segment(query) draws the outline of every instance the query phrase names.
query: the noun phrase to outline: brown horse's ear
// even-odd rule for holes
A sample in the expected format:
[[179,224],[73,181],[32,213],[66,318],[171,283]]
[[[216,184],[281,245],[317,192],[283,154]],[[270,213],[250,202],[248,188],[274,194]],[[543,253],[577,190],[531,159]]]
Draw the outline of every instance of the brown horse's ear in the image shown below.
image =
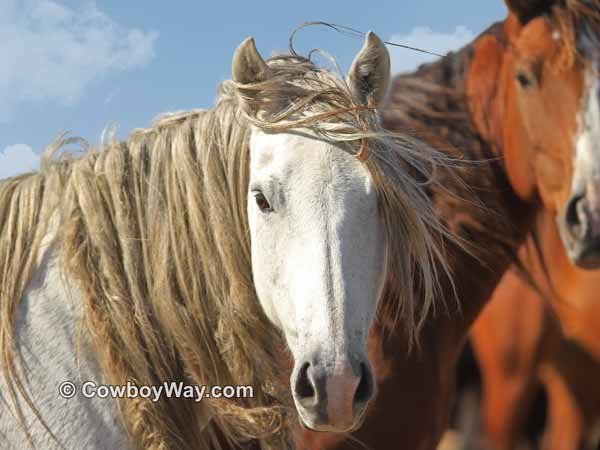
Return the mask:
[[257,51],[253,37],[249,37],[242,42],[235,52],[232,63],[232,72],[233,80],[241,84],[248,84],[266,81],[269,77],[269,67]]
[[516,16],[522,24],[524,24],[550,10],[552,6],[556,3],[556,0],[505,0],[507,6],[510,12]]
[[465,88],[469,104],[469,108],[478,131],[485,139],[497,148],[501,148],[503,138],[502,133],[503,111],[505,92],[501,83],[505,46],[492,34],[488,34],[477,40],[473,45],[474,55],[467,73],[465,84]]

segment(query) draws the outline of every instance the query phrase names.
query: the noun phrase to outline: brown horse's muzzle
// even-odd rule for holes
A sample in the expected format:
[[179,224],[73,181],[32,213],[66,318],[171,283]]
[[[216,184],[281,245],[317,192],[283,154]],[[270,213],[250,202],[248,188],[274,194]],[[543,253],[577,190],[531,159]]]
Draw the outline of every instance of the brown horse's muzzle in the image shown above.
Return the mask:
[[572,196],[568,202],[563,217],[558,219],[560,233],[567,253],[572,262],[578,266],[585,269],[595,269],[600,268],[600,199],[597,195],[597,189],[587,189],[586,194],[577,194]]

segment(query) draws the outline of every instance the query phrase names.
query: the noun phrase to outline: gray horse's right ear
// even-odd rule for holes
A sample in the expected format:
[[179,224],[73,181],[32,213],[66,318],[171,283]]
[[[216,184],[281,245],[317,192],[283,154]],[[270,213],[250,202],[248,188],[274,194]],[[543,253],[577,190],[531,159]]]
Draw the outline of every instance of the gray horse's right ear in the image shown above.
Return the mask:
[[235,52],[232,63],[232,75],[235,82],[242,84],[256,83],[266,81],[270,75],[269,67],[257,51],[253,37],[247,37],[239,46]]

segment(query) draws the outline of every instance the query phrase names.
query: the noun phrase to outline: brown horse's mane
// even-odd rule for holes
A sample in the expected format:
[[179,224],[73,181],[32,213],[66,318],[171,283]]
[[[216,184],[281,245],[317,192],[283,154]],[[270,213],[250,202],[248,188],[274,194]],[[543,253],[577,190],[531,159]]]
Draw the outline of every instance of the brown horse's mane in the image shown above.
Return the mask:
[[558,2],[546,16],[552,25],[560,32],[562,53],[559,67],[568,67],[582,59],[586,59],[594,55],[589,52],[595,52],[600,38],[600,1],[596,0],[563,0]]
[[[454,168],[452,173],[444,168],[439,168],[436,173],[437,185],[431,185],[429,191],[438,212],[452,232],[473,245],[473,251],[476,261],[467,257],[471,264],[484,265],[491,270],[503,261],[518,261],[516,250],[522,237],[518,226],[508,218],[515,215],[514,211],[522,211],[523,219],[527,216],[524,204],[513,192],[507,177],[504,163],[492,146],[478,131],[469,107],[466,91],[466,76],[474,54],[474,47],[472,42],[458,51],[452,52],[432,63],[423,64],[413,73],[397,75],[392,81],[391,94],[382,111],[384,127],[394,130],[414,130],[419,137],[443,150],[447,154],[464,162],[459,169]],[[490,33],[503,38],[502,23],[497,23],[488,28],[474,41]],[[465,257],[459,250],[456,258]]]

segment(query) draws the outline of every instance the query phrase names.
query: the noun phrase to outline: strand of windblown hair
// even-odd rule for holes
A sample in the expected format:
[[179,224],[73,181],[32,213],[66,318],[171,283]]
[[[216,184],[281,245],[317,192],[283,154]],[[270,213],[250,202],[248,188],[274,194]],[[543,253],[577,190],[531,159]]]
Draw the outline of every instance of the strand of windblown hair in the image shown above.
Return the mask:
[[[347,26],[320,21],[307,21],[302,23],[291,32],[288,45],[290,54],[294,56],[299,56],[294,48],[293,43],[296,33],[302,29],[311,26],[325,26],[331,28],[340,33],[359,38],[364,38],[366,33]],[[314,53],[319,53],[331,62],[343,81],[344,79],[343,72],[336,60],[328,53],[320,49],[312,49],[307,56],[310,61]],[[385,44],[403,48],[436,56],[442,57],[443,55],[426,50],[402,44],[386,41],[384,41]],[[362,162],[368,158],[368,141],[363,137],[361,149],[357,156]],[[357,118],[361,123],[362,121],[358,112],[359,106],[356,104],[355,111],[357,114]],[[365,108],[373,111],[373,107]],[[346,89],[350,89],[346,84]]]
[[[328,27],[342,34],[357,38],[364,38],[367,33],[355,29],[344,25],[334,24],[322,21],[307,21],[302,23],[293,30],[289,38],[289,50],[292,55],[297,55],[293,45],[293,41],[296,34],[298,32],[302,29],[311,26],[323,26]],[[398,43],[387,41],[382,41],[388,45],[398,47],[431,55],[441,57],[445,56],[444,55],[420,48]]]

